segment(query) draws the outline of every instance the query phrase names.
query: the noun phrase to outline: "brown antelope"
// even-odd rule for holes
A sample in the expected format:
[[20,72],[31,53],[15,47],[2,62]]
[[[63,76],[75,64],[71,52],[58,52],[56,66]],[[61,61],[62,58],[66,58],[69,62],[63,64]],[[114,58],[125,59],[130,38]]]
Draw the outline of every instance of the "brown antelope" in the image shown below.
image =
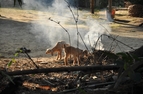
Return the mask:
[[61,42],[57,42],[54,47],[46,50],[46,54],[50,54],[49,53],[53,56],[53,53],[56,52],[57,52],[57,61],[60,57],[61,60],[62,56],[62,52],[64,47],[65,44],[65,46],[69,46],[69,44],[68,44],[64,41],[59,41]]
[[85,50],[84,51],[78,48],[76,48],[72,46],[66,46],[65,44],[64,48],[65,52],[64,62],[66,66],[67,64],[67,63],[69,56],[71,56],[72,54],[74,61],[73,59],[73,64],[74,66],[77,61],[78,65],[80,65],[80,57],[86,55],[87,57],[88,52],[89,51]]

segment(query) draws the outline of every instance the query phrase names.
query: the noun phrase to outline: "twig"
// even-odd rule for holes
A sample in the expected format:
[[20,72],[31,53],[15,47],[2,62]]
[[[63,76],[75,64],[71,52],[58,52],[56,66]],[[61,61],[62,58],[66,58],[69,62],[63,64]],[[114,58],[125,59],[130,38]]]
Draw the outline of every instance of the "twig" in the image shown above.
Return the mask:
[[102,35],[107,36],[112,39],[128,47],[133,50],[136,50],[134,48],[120,41],[116,39],[111,36],[104,34]]
[[32,62],[36,67],[38,70],[39,68],[35,63],[31,57],[30,57],[28,53],[25,53]]
[[92,47],[91,43],[89,37],[89,36],[88,34],[88,38],[91,49]]
[[102,36],[99,36],[95,45],[96,48],[97,43],[99,40],[103,35],[106,36],[109,38],[110,38],[126,46],[133,50],[136,50],[132,47],[131,47],[128,45],[120,41],[115,38],[114,38],[111,36],[104,34],[100,35]]
[[[113,50],[112,46],[113,48],[113,44],[115,41],[114,39],[111,44],[111,46],[109,50],[110,51],[112,52]],[[119,36],[116,36],[116,40],[117,38]]]
[[67,30],[60,24],[61,23],[54,20],[50,18],[52,17],[49,17],[49,20],[54,22],[61,26],[67,33],[69,38],[69,42],[71,46],[71,44],[70,35],[68,31],[69,30]]
[[69,2],[65,0],[65,1],[68,5],[68,7],[70,10],[74,19],[76,25],[77,33],[77,47],[78,49],[79,40],[78,35],[79,35],[87,50],[88,50],[88,48],[85,43],[79,31],[78,30],[78,23],[77,25],[78,21],[78,16],[79,18],[78,11],[78,6],[77,9],[77,20],[70,6]]
[[99,23],[99,25],[101,25],[108,33],[109,34],[111,33],[107,30],[109,29],[106,29],[103,25]]
[[[77,20],[71,8],[69,2],[65,0],[65,1],[68,4],[68,7],[70,10],[71,12],[73,17],[76,25],[76,29],[77,29],[77,49],[79,45],[79,38],[78,38],[78,26],[77,26],[77,23],[78,23],[78,14],[77,14]],[[79,13],[77,12],[77,13]]]
[[27,50],[24,46],[23,49],[22,47],[23,51],[32,62],[36,67],[38,70],[39,68],[35,63],[28,53],[27,54]]
[[[114,40],[116,40],[116,42],[119,42],[124,45],[132,49],[132,50],[136,50],[134,49],[128,45],[118,40],[115,39],[115,37],[114,39],[112,35],[108,36],[110,35],[102,34],[109,37],[113,39]],[[109,32],[104,26],[99,23],[99,25],[100,25],[110,34]],[[119,45],[118,47],[120,48]],[[101,37],[102,37],[102,36],[101,35]]]
[[103,35],[100,35],[97,40],[95,44],[95,49],[99,40],[102,36]]
[[75,89],[65,90],[57,93],[57,94],[61,94],[75,91],[81,89],[91,88],[99,86],[106,86],[104,85],[114,84],[116,82],[112,81],[114,82],[108,82],[96,84],[86,86],[82,87],[74,88]]
[[56,85],[47,80],[43,79],[45,82],[53,86],[54,86]]

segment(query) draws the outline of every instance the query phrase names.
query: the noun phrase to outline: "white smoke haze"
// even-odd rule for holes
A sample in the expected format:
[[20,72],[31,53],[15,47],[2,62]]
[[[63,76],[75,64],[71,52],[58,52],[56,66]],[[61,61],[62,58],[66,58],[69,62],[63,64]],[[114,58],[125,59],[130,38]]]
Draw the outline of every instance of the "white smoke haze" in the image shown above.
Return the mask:
[[23,0],[24,5],[23,6],[24,9],[28,9],[39,10],[43,10],[43,12],[46,8],[44,7],[47,6],[43,3],[39,1],[41,0]]
[[[69,37],[66,31],[58,24],[54,22],[49,20],[49,18],[53,19],[55,21],[60,22],[61,25],[68,31],[70,35],[71,45],[76,47],[77,45],[77,29],[75,23],[75,21],[69,8],[68,9],[68,4],[63,0],[54,0],[51,6],[45,7],[43,5],[40,1],[30,0],[24,0],[25,5],[24,8],[28,9],[34,8],[39,9],[44,11],[44,13],[39,11],[37,17],[38,15],[38,20],[32,22],[31,31],[35,36],[40,43],[42,43],[42,46],[48,47],[52,47],[53,46],[59,41],[63,40],[69,43]],[[78,13],[79,16],[78,21],[78,30],[80,33],[84,41],[89,49],[95,44],[99,36],[103,35],[101,34],[110,34],[108,33],[107,33],[107,29],[110,33],[111,30],[108,24],[104,21],[96,20],[96,19],[89,16],[85,16],[85,14],[89,13],[89,11],[81,11],[79,12]],[[79,36],[79,48],[86,49],[83,42]],[[96,48],[99,49],[104,49],[100,38],[100,43],[98,43]],[[75,17],[77,17],[77,12],[76,8],[72,8]],[[45,12],[46,10],[46,14]]]
[[105,11],[105,17],[108,21],[113,22],[114,21],[109,12],[106,8]]
[[[63,15],[67,12],[64,11],[67,9],[67,3],[63,0],[54,0],[53,4],[51,5],[53,6],[48,9],[50,10],[51,10],[57,14],[59,15]],[[50,9],[50,8],[51,8],[52,9]],[[51,12],[52,11],[50,11],[50,12]]]
[[[108,35],[111,30],[109,26],[106,22],[102,22],[102,21],[91,18],[88,18],[87,25],[89,28],[89,33],[88,31],[84,37],[86,44],[89,44],[89,42],[91,46],[97,48],[95,49],[102,50],[104,49],[102,42],[101,44],[101,38],[98,38],[103,34],[107,34]],[[96,41],[97,43],[96,47],[95,47]]]

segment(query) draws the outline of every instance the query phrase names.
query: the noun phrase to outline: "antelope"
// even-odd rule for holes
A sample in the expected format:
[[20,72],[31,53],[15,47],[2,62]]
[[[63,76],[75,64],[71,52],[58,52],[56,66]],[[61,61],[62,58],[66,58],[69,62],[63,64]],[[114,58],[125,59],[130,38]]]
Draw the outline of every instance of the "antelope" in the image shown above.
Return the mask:
[[80,57],[83,56],[87,56],[88,52],[87,50],[82,50],[78,48],[76,48],[72,46],[68,46],[64,45],[64,49],[65,53],[64,62],[66,66],[68,62],[67,63],[69,56],[71,56],[72,54],[74,61],[73,59],[73,64],[74,66],[77,61],[78,65],[80,65]]
[[57,52],[57,58],[55,59],[59,60],[57,59],[62,59],[62,53],[64,46],[65,44],[65,46],[69,46],[69,44],[68,44],[64,41],[59,41],[61,42],[57,42],[53,48],[50,48],[46,50],[46,54],[51,54],[53,57],[54,52]]

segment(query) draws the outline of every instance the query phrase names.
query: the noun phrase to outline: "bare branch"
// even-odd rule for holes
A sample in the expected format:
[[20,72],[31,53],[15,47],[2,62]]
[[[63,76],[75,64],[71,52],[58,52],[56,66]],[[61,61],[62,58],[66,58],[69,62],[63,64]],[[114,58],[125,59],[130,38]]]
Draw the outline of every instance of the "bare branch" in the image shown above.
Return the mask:
[[70,46],[71,44],[70,35],[68,31],[69,30],[67,30],[60,24],[61,23],[54,20],[50,17],[49,16],[49,20],[54,22],[59,25],[67,32],[69,39]]
[[79,31],[78,30],[78,23],[77,25],[78,21],[78,16],[79,18],[78,11],[78,5],[77,8],[77,19],[75,16],[70,6],[69,2],[65,0],[65,1],[68,5],[68,7],[70,10],[74,19],[76,25],[77,33],[77,49],[79,44],[79,39],[78,35],[79,35],[87,50],[88,50],[88,48],[85,43]]
[[130,48],[130,49],[135,50],[134,48],[122,42],[111,36],[110,35],[102,34],[103,35],[99,36],[95,45],[96,48],[97,44],[97,43],[102,36],[106,36],[110,39],[115,40],[115,41],[120,43]]

